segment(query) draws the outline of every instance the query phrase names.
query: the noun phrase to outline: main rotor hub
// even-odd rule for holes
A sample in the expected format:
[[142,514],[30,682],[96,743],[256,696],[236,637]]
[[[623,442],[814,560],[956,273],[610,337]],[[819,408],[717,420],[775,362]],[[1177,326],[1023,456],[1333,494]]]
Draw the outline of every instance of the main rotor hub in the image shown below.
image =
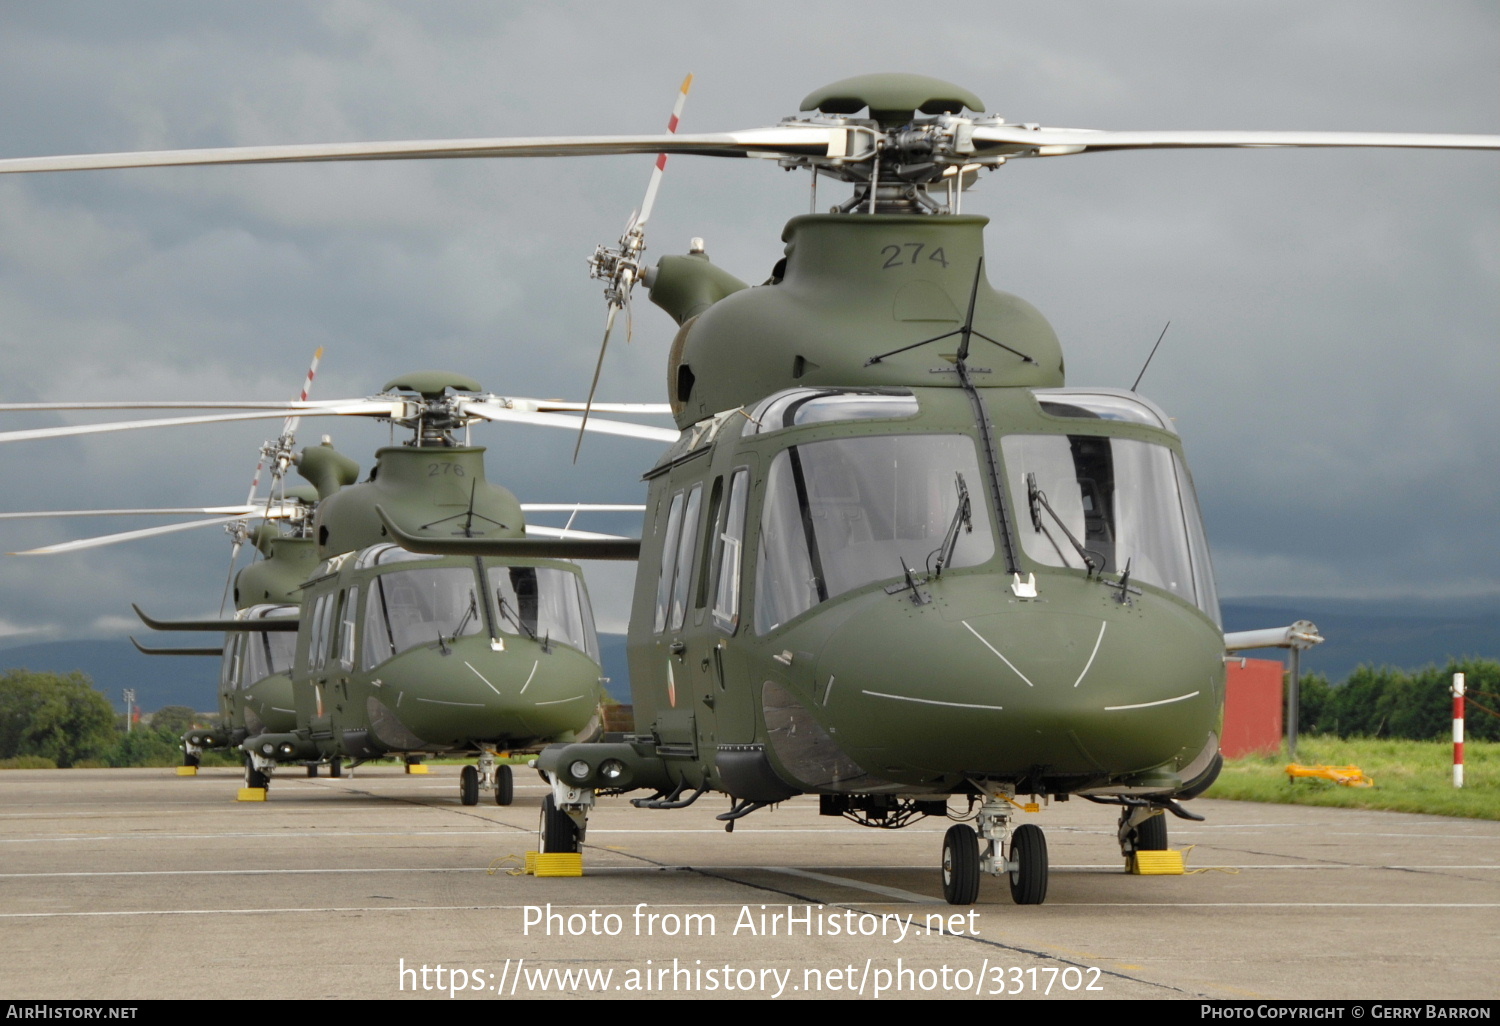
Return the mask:
[[[784,168],[801,167],[857,186],[852,197],[831,209],[835,213],[941,214],[958,213],[960,191],[971,182],[980,167],[1003,164],[1005,157],[977,158],[972,140],[974,124],[1002,124],[1004,119],[971,117],[963,113],[983,111],[983,103],[976,95],[953,84],[927,76],[889,73],[853,77],[816,90],[803,100],[801,110],[819,112],[822,116],[785,119],[785,123],[832,125],[854,129],[867,145],[840,158],[787,157],[779,161]],[[868,118],[851,117],[868,109]]]
[[414,438],[406,444],[417,447],[451,447],[459,444],[449,433],[468,424],[469,418],[458,408],[458,396],[447,396],[447,391],[479,393],[483,387],[472,378],[444,371],[421,371],[395,378],[384,386],[382,393],[414,392],[421,396],[419,400],[407,399],[405,416],[392,417],[393,421],[414,430]]
[[913,121],[918,112],[930,115],[959,114],[966,108],[977,113],[984,110],[983,102],[971,92],[951,83],[927,76],[899,73],[885,73],[852,77],[830,84],[812,92],[802,102],[801,111],[817,110],[826,114],[853,115],[868,107],[872,119],[884,128],[897,128]]

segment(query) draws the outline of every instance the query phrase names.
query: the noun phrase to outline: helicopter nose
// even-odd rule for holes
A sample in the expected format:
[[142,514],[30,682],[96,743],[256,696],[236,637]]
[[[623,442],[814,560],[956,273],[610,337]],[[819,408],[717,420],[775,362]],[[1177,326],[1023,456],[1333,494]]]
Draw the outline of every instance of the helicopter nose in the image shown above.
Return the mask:
[[1040,602],[1012,602],[984,609],[934,602],[929,606],[883,603],[868,617],[851,618],[831,637],[821,652],[811,693],[823,696],[823,720],[835,727],[838,744],[869,773],[894,779],[953,772],[1017,778],[1038,772],[1057,777],[1120,776],[1194,758],[1219,728],[1223,639],[1202,618],[1175,603],[1152,596],[1139,596],[1127,607],[1107,598],[1063,611]]
[[458,644],[434,666],[431,656],[407,666],[397,665],[400,657],[380,670],[381,685],[368,700],[372,726],[383,741],[395,748],[412,747],[412,738],[420,739],[423,747],[462,747],[481,741],[503,744],[555,737],[582,730],[598,706],[598,666],[581,654],[557,645],[547,654],[538,647],[512,644],[506,652],[491,652],[486,638],[478,644]]

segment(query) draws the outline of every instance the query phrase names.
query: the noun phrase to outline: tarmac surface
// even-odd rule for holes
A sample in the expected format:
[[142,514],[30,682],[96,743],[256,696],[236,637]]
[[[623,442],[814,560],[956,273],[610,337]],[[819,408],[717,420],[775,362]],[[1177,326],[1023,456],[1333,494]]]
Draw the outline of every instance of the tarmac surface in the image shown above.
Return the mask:
[[943,904],[938,864],[945,821],[930,819],[894,832],[820,816],[808,797],[750,815],[729,835],[712,817],[728,808],[722,797],[679,811],[635,811],[622,798],[604,799],[590,821],[583,878],[541,878],[507,873],[534,842],[543,784],[529,769],[517,772],[514,806],[459,804],[456,765],[414,776],[380,765],[338,780],[281,771],[265,804],[236,802],[240,771],[210,768],[189,779],[164,770],[0,771],[0,995],[14,999],[395,998],[692,997],[870,998],[1493,999],[1500,995],[1500,822],[1200,800],[1191,804],[1208,822],[1171,821],[1171,846],[1188,849],[1188,875],[1140,877],[1122,873],[1111,809],[1076,800],[1021,817],[1046,830],[1052,868],[1046,904],[1014,906],[1004,880],[986,878],[973,911]]

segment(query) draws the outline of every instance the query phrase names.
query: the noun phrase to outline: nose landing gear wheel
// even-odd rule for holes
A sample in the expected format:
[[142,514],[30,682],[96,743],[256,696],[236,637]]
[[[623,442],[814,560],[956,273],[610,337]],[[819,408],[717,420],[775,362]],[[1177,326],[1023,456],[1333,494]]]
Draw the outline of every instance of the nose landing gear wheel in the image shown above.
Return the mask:
[[514,796],[514,780],[510,765],[501,765],[496,768],[495,781],[495,796],[496,804],[500,806],[508,806],[512,804]]
[[341,778],[343,775],[343,763],[341,758],[335,758],[331,760],[329,770],[329,776],[333,778]]
[[479,778],[477,768],[471,765],[466,765],[461,769],[460,780],[460,788],[461,804],[465,806],[472,806],[477,805],[479,798]]
[[268,789],[269,783],[269,776],[264,772],[256,768],[247,756],[245,779],[245,787],[250,788]]
[[1031,823],[1017,828],[1012,835],[1010,861],[1016,866],[1009,872],[1011,896],[1016,904],[1041,904],[1046,896],[1048,884],[1048,860],[1045,838],[1040,828]]
[[1168,851],[1168,825],[1164,814],[1157,814],[1147,819],[1138,826],[1136,832],[1135,847],[1136,851]]
[[956,824],[948,829],[943,842],[942,873],[944,898],[951,905],[969,905],[977,901],[980,873],[977,836],[971,828],[962,824]]
[[580,850],[576,827],[571,817],[565,812],[557,808],[553,797],[550,793],[544,799],[541,809],[540,829],[541,839],[541,852],[546,853],[575,853]]

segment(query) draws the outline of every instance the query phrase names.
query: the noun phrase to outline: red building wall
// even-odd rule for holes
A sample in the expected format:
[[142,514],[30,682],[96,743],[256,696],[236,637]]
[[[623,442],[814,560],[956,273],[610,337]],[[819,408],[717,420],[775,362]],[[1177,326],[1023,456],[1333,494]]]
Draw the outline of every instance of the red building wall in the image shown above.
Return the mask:
[[1221,749],[1225,759],[1254,753],[1275,752],[1282,744],[1284,703],[1283,688],[1284,664],[1278,660],[1254,659],[1233,659],[1227,665],[1225,721]]

